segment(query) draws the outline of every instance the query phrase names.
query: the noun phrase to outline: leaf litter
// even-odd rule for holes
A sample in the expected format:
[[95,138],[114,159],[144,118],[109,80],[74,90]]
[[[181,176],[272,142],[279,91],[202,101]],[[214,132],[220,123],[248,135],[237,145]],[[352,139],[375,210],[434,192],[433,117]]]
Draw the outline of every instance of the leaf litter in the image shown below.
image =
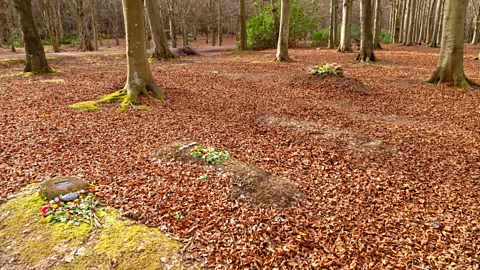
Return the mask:
[[[0,85],[0,165],[0,202],[18,191],[21,186],[56,175],[77,175],[96,185],[105,195],[106,202],[141,223],[156,227],[185,243],[182,252],[186,258],[221,268],[339,268],[478,269],[480,262],[480,94],[478,90],[461,91],[446,85],[428,85],[423,83],[436,66],[438,50],[426,48],[405,48],[387,45],[377,56],[394,68],[351,62],[355,55],[333,53],[328,50],[292,49],[293,62],[277,64],[264,61],[264,53],[273,55],[273,51],[246,54],[224,53],[211,56],[188,56],[196,62],[153,62],[152,70],[158,83],[166,89],[167,99],[162,105],[141,100],[153,110],[115,113],[115,105],[106,105],[101,111],[89,112],[68,108],[69,104],[91,99],[122,88],[126,78],[124,72],[108,72],[126,64],[123,56],[101,56],[50,60],[51,67],[63,71],[54,75],[28,77],[4,76]],[[231,196],[231,179],[218,173],[212,165],[174,161],[152,162],[147,158],[152,150],[178,141],[189,142],[194,141],[226,151],[235,159],[296,183],[307,199],[287,208],[243,203]],[[339,63],[349,77],[359,81],[370,90],[368,96],[351,90],[344,79],[339,88],[333,80],[306,80],[305,67],[325,62]],[[344,136],[310,136],[313,128],[324,134],[323,127],[348,132],[354,142],[380,140],[397,151],[363,151],[350,147]],[[299,132],[280,124],[263,125],[259,119],[269,115],[277,116],[270,120],[292,118],[298,123],[322,123],[309,126],[307,132]],[[480,82],[480,71],[476,62],[465,60],[466,74]],[[0,74],[20,72],[23,64],[1,62]],[[393,121],[375,121],[373,117],[393,115],[411,120],[407,125]],[[229,74],[273,74],[259,79],[248,76],[216,76],[211,70]],[[345,101],[357,113],[328,105]],[[467,45],[466,55],[477,55],[478,47]],[[44,84],[43,80],[63,80],[62,84]],[[208,174],[203,181],[197,179]]]

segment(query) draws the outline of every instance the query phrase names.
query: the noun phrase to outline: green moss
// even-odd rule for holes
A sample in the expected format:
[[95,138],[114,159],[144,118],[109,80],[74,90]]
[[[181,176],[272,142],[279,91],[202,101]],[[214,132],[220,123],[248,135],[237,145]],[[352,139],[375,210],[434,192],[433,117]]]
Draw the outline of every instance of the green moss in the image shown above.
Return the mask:
[[[16,260],[15,264],[22,263],[25,268],[37,269],[43,264],[39,262],[45,259],[58,261],[54,269],[109,269],[115,260],[115,269],[163,269],[162,257],[169,258],[177,256],[181,246],[178,242],[168,238],[158,229],[141,225],[133,224],[132,220],[121,218],[121,213],[113,208],[107,207],[98,211],[97,215],[100,219],[103,226],[93,232],[88,224],[78,226],[68,225],[64,223],[48,224],[46,219],[41,216],[41,208],[45,202],[36,192],[32,195],[32,188],[25,188],[23,192],[15,198],[0,205],[0,213],[10,213],[0,224],[0,250],[5,251],[5,256],[15,256]],[[84,250],[84,254],[77,254],[70,264],[60,260],[80,248]]]
[[48,79],[46,80],[40,80],[40,82],[49,83],[62,83],[66,80],[60,79]]
[[46,203],[39,195],[37,191],[35,194],[24,195],[20,195],[16,198],[0,206],[1,213],[10,212],[9,216],[1,222],[0,233],[0,250],[6,250],[7,246],[16,246],[20,254],[19,258],[22,262],[29,263],[36,263],[48,256],[54,246],[61,242],[75,242],[84,241],[90,232],[90,228],[87,224],[76,227],[61,223],[51,225],[47,224],[46,219],[42,217],[40,209]]
[[97,102],[95,101],[87,101],[85,102],[81,102],[69,105],[72,108],[86,110],[94,111],[96,110],[100,110],[100,109],[97,105],[96,107]]
[[1,63],[25,63],[26,61],[25,59],[21,58],[9,58],[5,59],[1,59],[0,62]]

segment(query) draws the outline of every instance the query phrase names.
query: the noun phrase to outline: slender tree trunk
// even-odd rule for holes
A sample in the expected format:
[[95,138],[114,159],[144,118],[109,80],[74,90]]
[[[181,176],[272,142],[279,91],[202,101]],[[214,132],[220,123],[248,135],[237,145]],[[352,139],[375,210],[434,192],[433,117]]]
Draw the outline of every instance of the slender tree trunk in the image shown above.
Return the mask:
[[475,15],[474,28],[474,30],[472,40],[472,45],[473,45],[477,44],[480,40],[480,4],[479,7]]
[[56,22],[57,28],[56,26],[59,41],[63,41],[64,37],[64,32],[62,20],[61,11],[61,0],[55,0],[55,8],[56,18]]
[[437,0],[436,10],[434,22],[434,26],[432,34],[431,41],[427,46],[430,47],[438,47],[437,38],[439,34],[441,21],[442,21],[442,16],[441,18],[442,10],[441,12],[442,4],[443,0]]
[[374,31],[374,38],[373,42],[374,46],[374,49],[382,49],[380,42],[381,28],[382,13],[381,0],[376,0],[375,8],[375,12]]
[[408,5],[409,0],[402,0],[401,25],[400,40],[399,40],[402,44],[405,42],[406,38],[406,33],[408,26],[408,9],[407,11],[408,6],[407,3]]
[[281,0],[281,15],[280,20],[279,37],[278,41],[276,57],[275,61],[279,61],[290,60],[289,53],[288,55],[289,37],[290,12],[290,0]]
[[10,11],[6,14],[6,18],[8,27],[8,31],[10,42],[10,51],[12,52],[16,52],[15,43],[15,33],[12,16],[15,14],[13,10],[12,11],[12,6],[10,3],[6,2],[7,4],[7,10]]
[[391,34],[392,40],[392,44],[393,44],[397,43],[398,39],[397,37],[398,35],[398,12],[399,14],[398,1],[396,0],[394,0],[394,6],[393,6],[395,13],[394,11],[394,15]]
[[353,52],[351,44],[351,24],[352,8],[352,4],[353,0],[343,0],[343,4],[342,21],[341,29],[340,44],[338,50],[340,52]]
[[330,21],[329,36],[328,47],[329,49],[333,49],[335,46],[335,42],[336,22],[336,0],[330,0]]
[[127,81],[124,89],[128,96],[124,102],[133,100],[135,102],[140,95],[143,94],[149,97],[156,97],[163,99],[164,92],[157,84],[153,77],[148,63],[146,51],[146,39],[144,25],[144,19],[142,7],[142,0],[122,0],[123,6],[126,33],[127,47],[127,65],[128,69],[127,74]]
[[93,51],[94,49],[89,37],[87,29],[85,22],[85,13],[84,15],[85,10],[84,1],[82,0],[77,0],[77,12],[78,30],[77,30],[79,42],[78,49],[80,51]]
[[98,51],[98,34],[97,32],[98,28],[96,12],[96,5],[95,0],[90,0],[91,15],[92,25],[92,34],[94,41],[94,50],[97,51]]
[[19,14],[22,27],[22,31],[24,35],[25,47],[26,61],[26,65],[23,72],[31,72],[35,74],[51,73],[52,71],[48,65],[43,46],[42,45],[34,19],[32,11],[32,5],[31,0],[14,0],[15,7]]
[[162,19],[157,0],[145,0],[146,8],[147,8],[148,16],[150,23],[151,31],[155,47],[152,57],[158,59],[171,59],[175,57],[171,52],[168,46],[167,39],[166,39],[162,23]]
[[427,46],[432,42],[433,32],[433,27],[434,29],[433,22],[433,18],[434,10],[436,5],[436,1],[440,1],[438,0],[431,0],[428,15],[427,31],[426,38],[426,42]]
[[271,8],[270,11],[273,21],[272,23],[273,25],[272,33],[273,35],[274,44],[278,44],[279,36],[279,24],[280,26],[279,20],[276,9],[275,0],[270,0],[270,4]]
[[174,7],[174,0],[169,0],[167,1],[168,7],[169,25],[170,29],[171,43],[171,47],[176,49],[177,45],[176,26],[175,22]]
[[441,40],[443,35],[443,30],[444,18],[443,20],[445,13],[445,2],[446,1],[442,0],[442,4],[440,20],[439,27],[439,32],[437,36],[437,44],[441,44]]
[[246,21],[246,10],[245,12],[246,7],[245,0],[239,0],[239,12],[240,32],[240,37],[239,48],[242,52],[243,51],[247,50],[247,40]]
[[188,41],[188,33],[186,21],[186,18],[182,18],[181,20],[181,24],[182,40],[182,46],[188,46],[189,42]]
[[215,14],[214,10],[215,0],[210,0],[210,3],[209,14],[211,26],[210,25],[211,31],[211,44],[212,46],[216,46],[216,23]]
[[476,84],[467,78],[464,73],[463,59],[465,28],[465,18],[468,0],[446,0],[443,35],[439,60],[437,67],[428,81],[429,83],[446,82],[453,82],[455,87],[459,87],[464,88],[471,84]]
[[367,62],[372,62],[376,61],[376,59],[373,50],[373,30],[372,23],[373,25],[372,18],[372,4],[371,0],[361,0],[360,10],[361,16],[360,15],[361,25],[361,40],[360,51],[357,57],[356,61]]
[[222,19],[221,21],[222,15],[222,8],[221,10],[222,4],[222,0],[218,0],[217,9],[218,12],[217,17],[217,21],[218,31],[217,29],[218,35],[218,45],[221,46],[222,46],[223,38]]
[[54,52],[56,53],[60,52],[60,49],[57,37],[57,32],[55,26],[54,19],[52,18],[52,14],[51,12],[52,8],[51,4],[51,0],[45,0],[45,2],[42,0],[38,0],[37,3],[39,4],[41,11],[43,14],[45,19],[45,23],[47,30]]
[[110,19],[109,20],[113,28],[114,32],[115,39],[117,47],[119,44],[119,24],[117,14],[117,9],[114,2],[113,4],[112,1],[113,0],[108,0],[106,1],[108,12],[109,10],[109,15]]

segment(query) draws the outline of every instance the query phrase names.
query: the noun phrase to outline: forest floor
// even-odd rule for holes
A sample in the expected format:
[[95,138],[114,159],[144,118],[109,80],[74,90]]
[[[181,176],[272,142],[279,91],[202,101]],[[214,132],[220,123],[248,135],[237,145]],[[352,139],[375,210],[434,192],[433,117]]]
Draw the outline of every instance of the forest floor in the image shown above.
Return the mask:
[[[275,50],[241,53],[231,51],[211,55],[189,56],[177,61],[152,62],[152,71],[157,81],[166,91],[166,101],[158,104],[145,99],[140,101],[152,107],[149,111],[132,110],[122,113],[116,113],[117,104],[104,105],[101,111],[83,111],[70,108],[69,104],[94,99],[122,88],[126,79],[126,59],[124,55],[96,56],[50,59],[50,66],[59,73],[30,77],[17,76],[24,68],[20,62],[0,61],[0,202],[7,202],[7,196],[18,192],[22,186],[56,175],[79,176],[97,186],[107,203],[143,224],[160,228],[174,238],[183,242],[183,258],[213,266],[239,268],[347,268],[370,269],[393,268],[416,269],[478,269],[480,265],[480,95],[479,89],[459,90],[447,84],[431,85],[424,82],[436,67],[439,49],[386,45],[384,49],[376,52],[379,62],[372,65],[354,62],[355,54],[342,54],[326,49],[291,49],[292,63],[273,63]],[[231,180],[210,165],[175,162],[151,162],[148,158],[152,150],[169,144],[194,142],[228,151],[233,158],[297,183],[305,198],[294,206],[286,208],[244,203],[233,196]],[[346,77],[310,78],[305,68],[321,63],[338,63],[346,71]],[[480,63],[469,59],[478,54],[480,47],[466,45],[465,72],[473,80],[480,81]]]

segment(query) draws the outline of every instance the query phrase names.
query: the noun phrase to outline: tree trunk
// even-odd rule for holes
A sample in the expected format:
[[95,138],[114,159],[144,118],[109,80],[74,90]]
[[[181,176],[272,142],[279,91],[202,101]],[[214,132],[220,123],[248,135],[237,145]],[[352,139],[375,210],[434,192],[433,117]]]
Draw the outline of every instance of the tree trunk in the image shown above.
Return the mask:
[[330,21],[329,34],[328,47],[329,49],[333,49],[335,47],[335,43],[336,21],[336,0],[331,0],[330,3]]
[[432,34],[431,41],[427,46],[430,47],[438,47],[438,45],[437,41],[440,29],[440,25],[442,20],[441,16],[442,10],[441,12],[442,4],[443,0],[437,0],[436,11],[435,15],[434,26]]
[[52,71],[48,65],[43,46],[42,45],[34,19],[32,11],[32,5],[31,0],[14,0],[15,7],[19,14],[25,43],[26,65],[23,72],[31,72],[34,74],[38,74],[51,73]]
[[168,6],[169,26],[170,29],[171,43],[172,48],[176,48],[177,46],[176,26],[175,22],[174,9],[174,1],[172,0],[168,0],[167,2]]
[[7,12],[6,17],[8,27],[8,31],[10,42],[10,51],[12,52],[16,52],[15,43],[15,32],[14,28],[12,15],[14,15],[15,14],[12,9],[12,5],[9,5],[11,4],[7,2],[7,10],[10,12]]
[[44,16],[47,30],[54,52],[56,53],[60,52],[60,49],[57,37],[57,31],[55,27],[55,23],[51,12],[52,8],[51,4],[51,0],[45,0],[45,3],[43,0],[39,0],[37,1]]
[[374,49],[382,49],[380,42],[381,28],[382,13],[381,0],[376,0],[375,8],[375,12],[374,31],[374,40],[373,38]]
[[111,1],[113,0],[108,0],[106,1],[108,12],[109,10],[109,20],[111,25],[112,25],[114,32],[116,44],[118,47],[119,43],[119,23],[117,17],[117,10],[115,6],[115,3],[112,4]]
[[465,28],[465,21],[466,9],[468,4],[468,0],[446,0],[443,34],[441,44],[441,48],[439,60],[437,67],[428,81],[429,83],[446,82],[453,82],[455,87],[466,88],[469,84],[476,84],[467,78],[464,73],[463,61]]
[[431,0],[430,6],[428,14],[427,32],[426,37],[425,43],[426,41],[427,46],[432,42],[433,32],[433,27],[434,29],[433,23],[433,19],[432,19],[434,11],[436,5],[436,1],[440,1],[438,0]]
[[55,0],[55,5],[56,21],[57,37],[59,41],[63,41],[64,37],[64,32],[61,14],[61,0]]
[[245,12],[246,7],[245,0],[239,0],[239,12],[240,32],[240,37],[239,48],[242,52],[243,51],[247,50],[247,40],[246,21],[246,10]]
[[216,46],[216,22],[214,8],[215,0],[210,0],[209,14],[211,26],[210,25],[211,31],[211,44],[212,46]]
[[87,29],[85,22],[85,16],[84,11],[85,13],[84,1],[82,0],[77,0],[77,14],[78,28],[77,32],[78,34],[79,44],[77,48],[80,51],[93,51],[94,49],[89,37]]
[[148,16],[150,22],[150,26],[155,47],[153,53],[152,57],[158,59],[171,59],[175,57],[171,52],[168,46],[167,39],[166,39],[162,23],[162,19],[157,0],[144,0],[147,8]]
[[278,41],[276,57],[275,61],[279,61],[290,60],[289,53],[288,55],[289,35],[290,13],[290,0],[281,0],[281,15],[280,20],[279,37]]
[[218,35],[218,45],[221,46],[222,46],[223,38],[222,19],[221,21],[222,13],[222,8],[221,10],[222,4],[222,0],[218,0],[217,9],[218,14],[217,15],[217,23],[218,31],[217,29]]
[[354,0],[343,0],[343,5],[342,20],[341,31],[340,44],[338,50],[340,52],[353,52],[351,44],[351,27],[352,5],[352,1]]
[[475,15],[474,28],[474,30],[472,40],[472,45],[473,45],[477,44],[480,40],[480,5]]
[[142,94],[152,98],[156,97],[157,98],[164,99],[164,92],[157,84],[153,77],[148,63],[146,49],[146,39],[144,25],[144,19],[142,7],[142,0],[122,0],[123,6],[126,33],[127,55],[127,81],[123,90],[126,92],[127,96],[123,101],[122,106],[123,109],[127,109],[132,103],[136,103],[139,96]]
[[94,50],[97,51],[98,51],[98,34],[97,32],[98,28],[96,12],[96,5],[95,0],[90,0],[91,15],[92,25],[92,34],[94,41]]
[[407,9],[407,4],[409,0],[402,0],[401,18],[400,37],[399,42],[403,44],[403,41],[404,43],[406,37],[407,23],[408,14]]
[[372,62],[376,61],[376,59],[373,50],[373,30],[372,23],[373,25],[372,18],[372,4],[371,0],[361,0],[360,10],[361,16],[360,15],[361,25],[361,40],[360,51],[356,59],[357,61],[366,62]]

